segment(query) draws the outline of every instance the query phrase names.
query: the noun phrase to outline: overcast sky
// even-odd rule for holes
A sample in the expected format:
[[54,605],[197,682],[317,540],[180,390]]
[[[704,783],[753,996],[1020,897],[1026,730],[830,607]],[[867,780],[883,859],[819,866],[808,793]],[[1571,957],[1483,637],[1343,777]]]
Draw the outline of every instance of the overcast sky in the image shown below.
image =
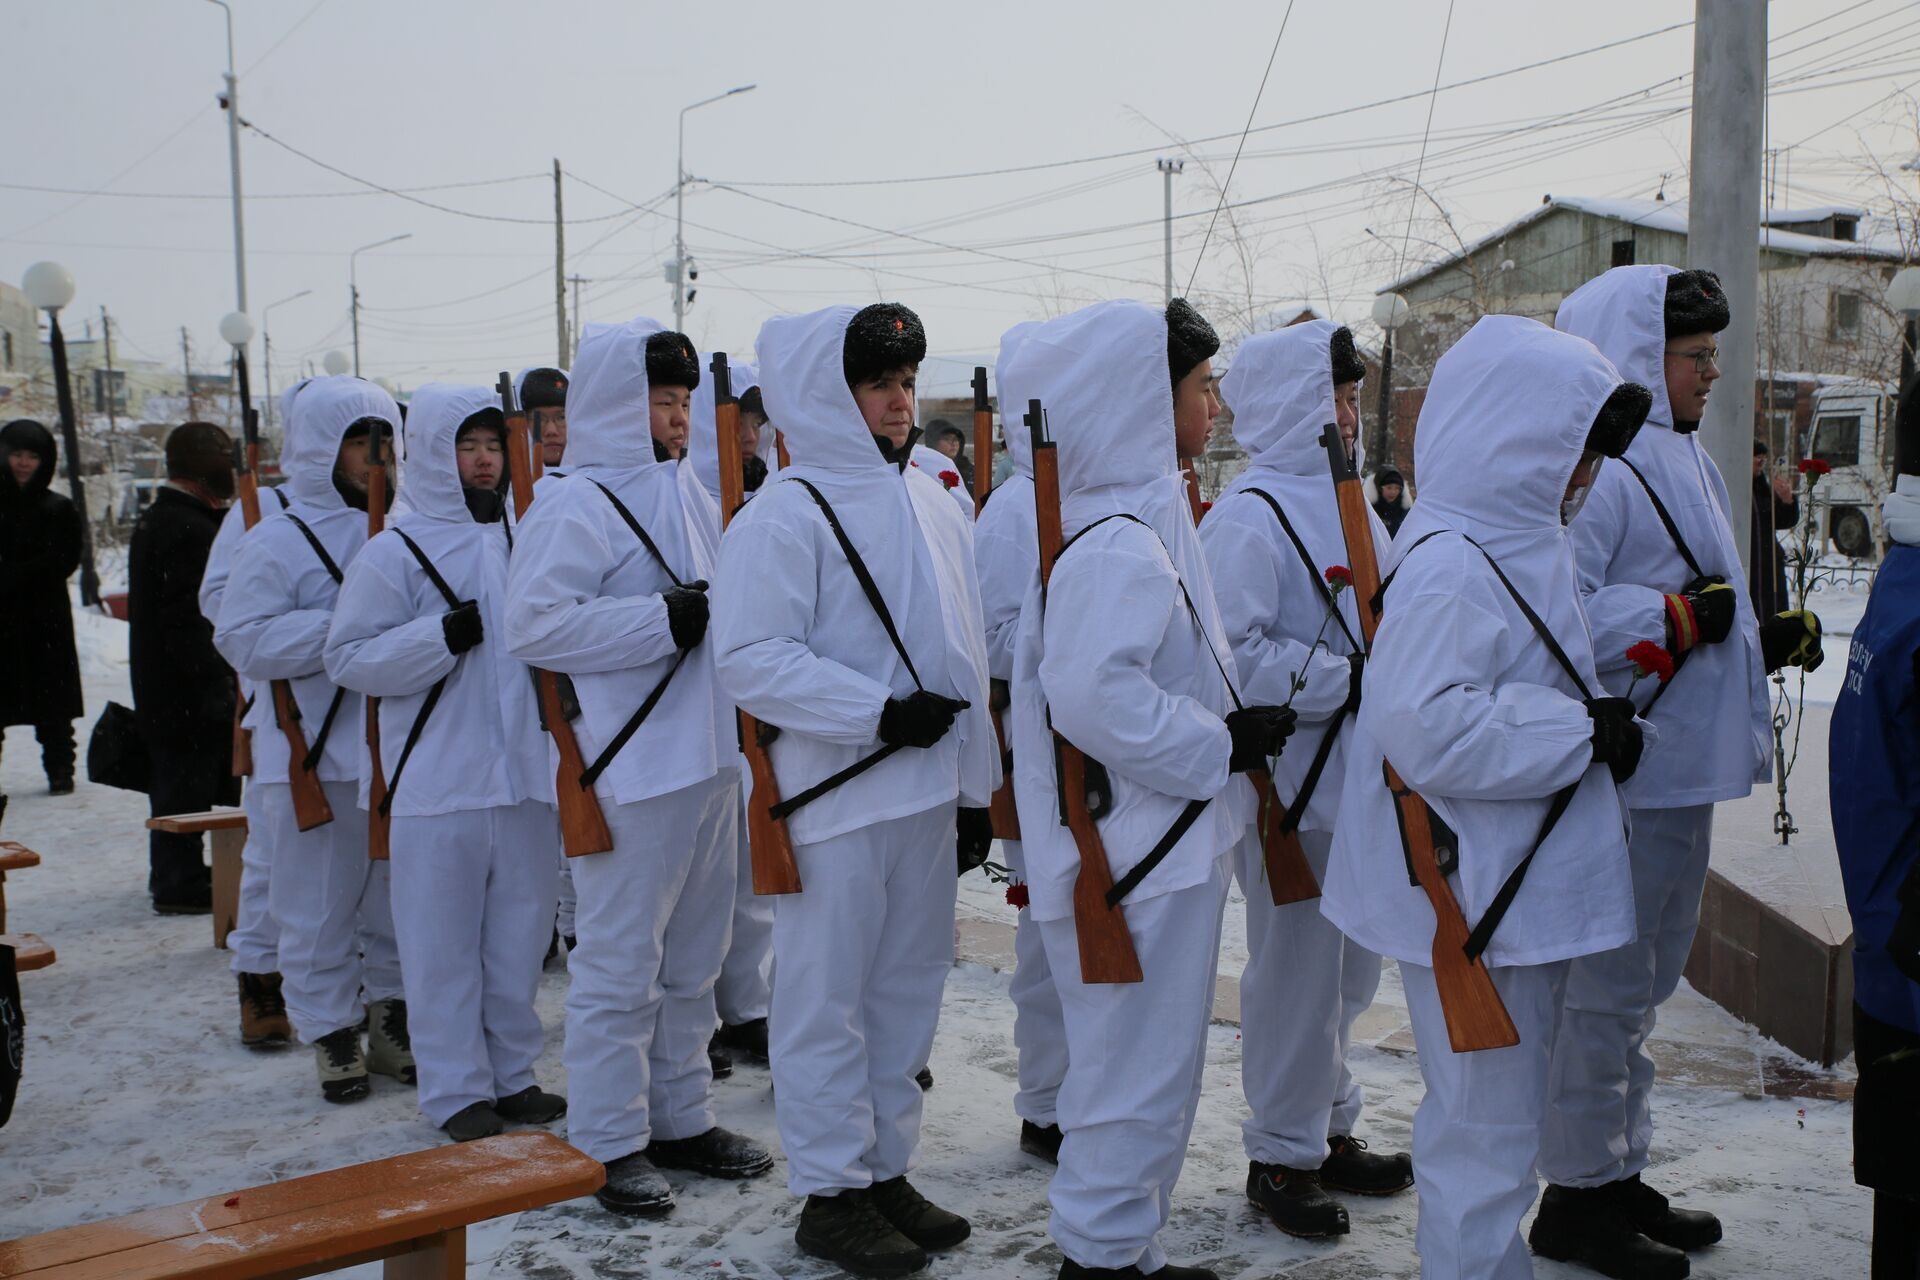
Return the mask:
[[[1174,194],[1176,292],[1185,289],[1288,3],[1259,3],[663,4],[594,0],[233,0],[243,118],[310,160],[255,132],[242,134],[251,311],[310,288],[271,315],[277,380],[348,340],[348,252],[401,232],[410,240],[360,256],[363,369],[409,387],[439,377],[476,381],[555,355],[552,159],[566,167],[567,271],[581,275],[585,321],[651,314],[669,322],[676,118],[681,107],[746,82],[758,88],[687,116],[686,242],[702,276],[685,327],[699,343],[746,353],[767,314],[892,297],[924,315],[934,353],[988,353],[1009,325],[1105,296],[1160,297],[1162,180],[1154,156],[1185,156]],[[1410,199],[1414,173],[1468,238],[1523,213],[1549,193],[1684,198],[1687,186],[1693,5],[1682,0],[1615,0],[1605,5],[1469,0],[1444,0],[1296,0],[1228,195],[1239,207],[1214,230],[1193,288],[1256,313],[1306,304],[1361,323],[1375,288],[1448,237],[1430,202]],[[204,0],[5,0],[7,161],[0,173],[0,279],[51,256],[77,276],[70,334],[108,306],[123,350],[178,366],[180,325],[192,332],[198,368],[216,367],[217,321],[235,303],[225,121],[214,100],[226,62],[222,9]],[[1891,203],[1871,163],[1895,167],[1918,152],[1911,95],[1920,81],[1920,6],[1910,0],[1777,0],[1771,6],[1770,145],[1781,149],[1776,204]]]

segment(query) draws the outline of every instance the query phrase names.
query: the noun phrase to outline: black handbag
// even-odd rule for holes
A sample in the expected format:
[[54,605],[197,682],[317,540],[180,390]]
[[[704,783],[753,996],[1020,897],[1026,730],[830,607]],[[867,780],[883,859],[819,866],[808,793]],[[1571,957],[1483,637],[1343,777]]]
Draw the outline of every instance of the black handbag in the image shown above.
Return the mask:
[[87,774],[92,782],[147,794],[151,785],[151,765],[148,749],[134,712],[121,704],[109,701],[91,732],[87,754]]

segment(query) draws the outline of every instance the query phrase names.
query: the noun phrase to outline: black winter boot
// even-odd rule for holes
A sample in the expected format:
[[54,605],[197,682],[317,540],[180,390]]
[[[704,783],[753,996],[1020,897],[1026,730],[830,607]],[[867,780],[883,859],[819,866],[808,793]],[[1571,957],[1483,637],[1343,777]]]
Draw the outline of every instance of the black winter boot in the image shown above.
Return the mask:
[[1057,1165],[1059,1149],[1064,1135],[1058,1124],[1042,1126],[1023,1119],[1021,1126],[1019,1144],[1021,1151]]
[[501,1116],[489,1102],[481,1101],[469,1105],[449,1118],[442,1127],[449,1137],[458,1144],[498,1135],[504,1131],[505,1125]]
[[609,1211],[627,1216],[662,1217],[674,1208],[674,1196],[669,1182],[643,1151],[605,1162],[606,1182],[594,1194],[597,1201]]
[[1391,1195],[1412,1186],[1414,1181],[1410,1154],[1402,1153],[1372,1153],[1364,1140],[1345,1135],[1334,1135],[1328,1139],[1329,1154],[1319,1170],[1320,1182],[1329,1189],[1355,1194],[1373,1196]]
[[1716,1216],[1707,1211],[1673,1209],[1665,1196],[1645,1184],[1637,1174],[1612,1185],[1635,1226],[1647,1237],[1672,1248],[1691,1251],[1718,1243],[1722,1237],[1722,1227]]
[[744,1136],[717,1126],[692,1138],[672,1140],[654,1139],[645,1152],[657,1167],[684,1170],[721,1179],[746,1179],[765,1173],[773,1164],[772,1154],[764,1147]]
[[717,1034],[718,1043],[736,1058],[743,1057],[764,1065],[769,1061],[767,1019],[761,1018],[738,1024],[723,1024]]
[[1621,1182],[1592,1188],[1548,1187],[1527,1240],[1535,1253],[1554,1260],[1579,1263],[1616,1280],[1684,1280],[1691,1271],[1686,1253],[1650,1238],[1639,1230],[1619,1190]]
[[566,1114],[567,1102],[564,1097],[541,1090],[534,1084],[520,1091],[496,1100],[492,1108],[505,1120],[511,1123],[533,1125],[546,1124]]
[[1218,1273],[1206,1268],[1175,1265],[1170,1262],[1160,1270],[1149,1273],[1142,1272],[1137,1265],[1120,1268],[1101,1268],[1087,1267],[1064,1258],[1058,1276],[1060,1280],[1138,1280],[1149,1276],[1156,1280],[1218,1280]]
[[1314,1239],[1348,1234],[1350,1226],[1347,1210],[1323,1189],[1318,1171],[1294,1169],[1283,1165],[1251,1162],[1246,1187],[1248,1201],[1259,1209],[1283,1232],[1296,1237]]
[[795,1236],[796,1244],[804,1253],[834,1263],[859,1276],[886,1277],[905,1275],[924,1269],[930,1260],[924,1249],[901,1233],[873,1204],[866,1189],[851,1189],[832,1195],[808,1195]]
[[869,1201],[899,1232],[921,1248],[932,1251],[952,1248],[968,1238],[972,1228],[965,1218],[937,1206],[928,1200],[903,1176],[873,1184],[868,1190]]
[[716,1036],[710,1039],[707,1051],[712,1079],[717,1080],[730,1077],[734,1069],[734,1063],[732,1057],[720,1047]]

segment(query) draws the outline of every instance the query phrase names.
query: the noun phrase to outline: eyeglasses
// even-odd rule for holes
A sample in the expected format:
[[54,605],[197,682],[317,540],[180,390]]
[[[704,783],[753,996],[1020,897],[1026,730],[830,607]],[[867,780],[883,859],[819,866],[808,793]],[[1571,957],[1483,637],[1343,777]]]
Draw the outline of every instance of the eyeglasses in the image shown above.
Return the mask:
[[1666,355],[1690,360],[1693,364],[1697,374],[1703,375],[1711,369],[1718,371],[1718,352],[1717,348],[1694,352],[1665,351]]

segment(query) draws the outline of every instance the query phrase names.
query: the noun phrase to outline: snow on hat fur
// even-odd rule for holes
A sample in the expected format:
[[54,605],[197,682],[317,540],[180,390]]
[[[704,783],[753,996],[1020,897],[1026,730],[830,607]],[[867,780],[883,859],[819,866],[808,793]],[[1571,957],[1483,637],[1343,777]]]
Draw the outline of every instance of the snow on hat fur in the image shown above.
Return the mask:
[[1714,271],[1700,269],[1677,272],[1667,278],[1664,315],[1667,340],[1704,333],[1718,333],[1730,324],[1730,311],[1722,285]]
[[1216,332],[1209,322],[1183,298],[1175,298],[1165,308],[1169,373],[1175,386],[1200,363],[1211,358],[1220,348],[1220,341]]
[[540,367],[528,370],[522,377],[520,395],[522,407],[528,411],[546,408],[564,408],[569,380],[564,372],[556,368]]
[[1331,335],[1330,352],[1332,381],[1337,386],[1362,380],[1365,376],[1365,366],[1358,355],[1350,328],[1342,326]]
[[693,390],[700,385],[700,367],[691,342],[684,334],[664,330],[651,334],[646,341],[646,377],[650,387],[677,386]]
[[899,303],[875,303],[860,310],[847,325],[843,347],[843,373],[850,388],[899,368],[916,367],[924,360],[926,352],[926,334],[921,320],[912,310]]

